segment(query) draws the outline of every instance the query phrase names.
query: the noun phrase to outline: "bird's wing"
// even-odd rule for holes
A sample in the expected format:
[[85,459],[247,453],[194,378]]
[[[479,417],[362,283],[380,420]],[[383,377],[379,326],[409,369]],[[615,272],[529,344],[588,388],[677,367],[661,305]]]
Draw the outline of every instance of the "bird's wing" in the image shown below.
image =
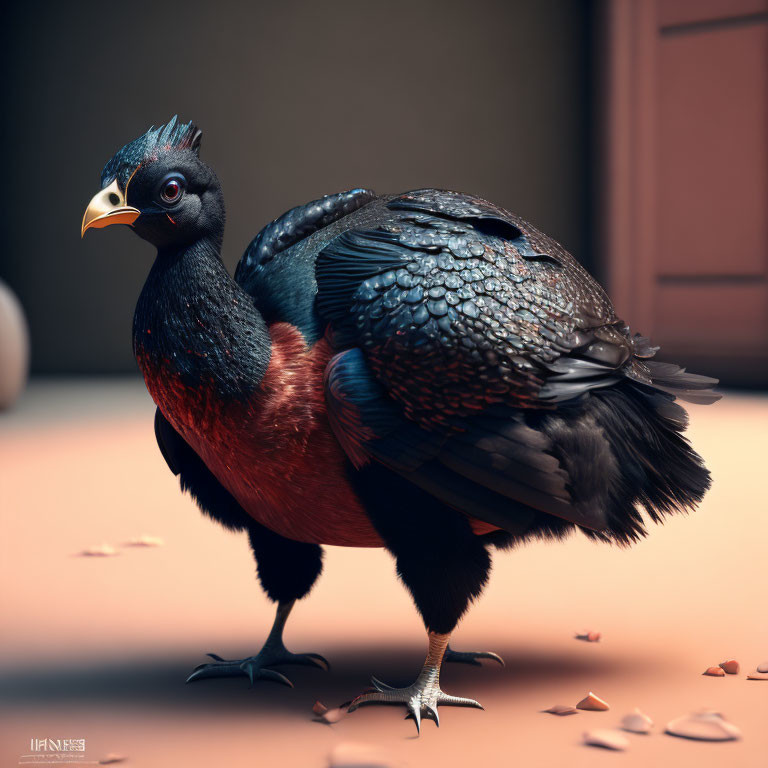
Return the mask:
[[495,402],[523,407],[538,407],[611,382],[613,373],[625,366],[632,355],[632,342],[602,289],[560,245],[519,218],[478,198],[449,192],[422,189],[389,200],[390,217],[372,230],[350,229],[334,239],[317,257],[318,312],[332,325],[337,345],[360,347],[378,380],[415,421],[427,424],[444,423],[453,415],[466,415]]
[[578,504],[571,497],[570,480],[545,433],[530,426],[525,414],[541,408],[552,409],[593,389],[613,385],[626,376],[650,385],[653,381],[641,358],[653,354],[646,340],[631,338],[600,287],[560,245],[517,217],[475,197],[433,190],[421,190],[390,199],[386,204],[391,214],[372,229],[348,229],[333,240],[317,255],[317,310],[330,327],[337,352],[326,370],[326,396],[333,430],[352,461],[361,464],[373,457],[456,507],[472,502],[475,516],[511,530],[535,509],[599,530],[607,524],[601,510]]
[[234,279],[253,299],[266,322],[287,321],[297,327],[311,343],[322,334],[314,309],[314,258],[307,254],[297,255],[285,253],[322,231],[332,232],[337,222],[376,199],[375,193],[370,190],[358,188],[349,191],[328,195],[287,211],[262,229],[250,244],[236,268]]
[[572,507],[567,475],[551,452],[552,445],[544,434],[527,426],[522,412],[499,406],[498,413],[491,408],[465,419],[453,428],[426,428],[406,416],[401,405],[388,394],[368,365],[361,350],[355,347],[334,355],[326,368],[325,389],[329,420],[340,444],[355,466],[361,467],[374,458],[452,507],[509,531],[522,533],[541,510],[590,528],[602,528],[602,521]]

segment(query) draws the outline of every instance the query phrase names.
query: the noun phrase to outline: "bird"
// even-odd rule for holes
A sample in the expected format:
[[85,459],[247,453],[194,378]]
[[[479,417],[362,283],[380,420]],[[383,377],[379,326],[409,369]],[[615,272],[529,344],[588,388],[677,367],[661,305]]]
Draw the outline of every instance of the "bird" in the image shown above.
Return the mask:
[[362,187],[316,199],[280,215],[255,235],[231,276],[220,257],[226,216],[221,186],[213,170],[200,159],[201,130],[175,117],[120,148],[101,171],[101,187],[85,210],[80,231],[126,224],[158,251],[135,307],[133,353],[156,408],[154,426],[160,453],[202,512],[228,529],[247,533],[263,591],[276,606],[273,626],[259,653],[241,660],[212,655],[187,680],[240,676],[292,685],[276,666],[292,664],[329,668],[321,654],[289,652],[282,633],[295,603],[308,595],[322,570],[322,545],[388,549],[428,633],[426,661],[413,684],[397,689],[373,678],[373,687],[352,700],[348,711],[367,704],[403,704],[419,730],[424,717],[439,725],[439,705],[482,707],[476,700],[443,692],[439,675],[443,662],[475,664],[498,655],[451,649],[449,636],[487,583],[493,550],[508,550],[528,539],[560,539],[575,531],[602,542],[628,546],[646,534],[646,523],[695,508],[711,485],[710,473],[684,436],[688,415],[678,401],[708,404],[717,401],[716,380],[654,358],[658,348],[620,319],[603,288],[560,244],[523,219],[477,196],[432,188],[382,196]]

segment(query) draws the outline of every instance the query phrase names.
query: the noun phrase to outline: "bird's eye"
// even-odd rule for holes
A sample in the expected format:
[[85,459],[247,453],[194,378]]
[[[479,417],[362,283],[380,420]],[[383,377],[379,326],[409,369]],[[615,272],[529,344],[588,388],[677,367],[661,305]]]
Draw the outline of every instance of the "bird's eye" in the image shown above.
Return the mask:
[[160,196],[165,203],[172,204],[177,203],[180,199],[183,193],[183,180],[177,177],[167,178],[162,184],[160,191]]

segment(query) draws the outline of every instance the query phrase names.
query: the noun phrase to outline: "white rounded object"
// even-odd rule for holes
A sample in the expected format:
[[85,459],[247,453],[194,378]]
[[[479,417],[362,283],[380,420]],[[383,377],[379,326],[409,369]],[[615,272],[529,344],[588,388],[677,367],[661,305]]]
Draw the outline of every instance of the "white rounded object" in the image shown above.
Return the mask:
[[653,720],[640,710],[636,708],[634,712],[624,716],[621,722],[622,728],[627,731],[644,734],[649,733],[653,725]]
[[741,732],[739,728],[725,720],[719,713],[711,712],[697,712],[674,720],[669,722],[666,729],[669,734],[686,738],[705,741],[721,741],[736,740],[741,738]]
[[29,359],[29,339],[27,325],[21,305],[15,295],[6,284],[0,281],[0,410],[6,409],[13,405],[24,388],[27,379]]

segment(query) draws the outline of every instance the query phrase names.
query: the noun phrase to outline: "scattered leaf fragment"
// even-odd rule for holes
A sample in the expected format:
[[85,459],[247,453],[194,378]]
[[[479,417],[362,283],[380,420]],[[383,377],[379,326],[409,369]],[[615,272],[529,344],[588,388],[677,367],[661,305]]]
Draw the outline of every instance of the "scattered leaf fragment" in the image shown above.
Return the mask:
[[766,661],[757,666],[757,672],[760,673],[768,673],[768,661]]
[[701,674],[707,676],[714,676],[725,677],[725,671],[720,667],[710,666]]
[[81,551],[78,555],[85,557],[105,557],[114,556],[118,554],[117,550],[109,544],[103,543],[104,544],[94,545],[89,547]]
[[603,700],[590,691],[586,697],[576,704],[576,708],[584,710],[599,711],[605,711],[609,710],[609,705]]
[[622,733],[617,730],[609,729],[596,729],[583,733],[584,744],[600,747],[607,749],[621,751],[626,749],[629,745],[629,741]]
[[164,546],[164,540],[160,537],[143,534],[142,535],[127,542],[126,542],[124,546],[129,547],[159,547]]
[[339,707],[337,708],[327,709],[321,713],[317,713],[316,721],[325,723],[326,724],[334,724],[341,720],[347,713],[347,707]]
[[645,714],[637,707],[633,712],[624,716],[621,722],[621,726],[624,730],[635,733],[644,734],[649,733],[653,725],[652,719]]
[[334,747],[329,757],[328,768],[392,768],[394,764],[381,748],[373,744],[349,742],[342,742]]
[[313,706],[313,711],[315,715],[320,716],[326,713],[329,709],[321,702],[317,700]]
[[738,674],[740,670],[740,666],[738,661],[732,659],[723,662],[719,664],[719,667],[723,669],[726,674]]
[[581,640],[587,642],[599,642],[602,636],[600,632],[584,630],[585,631],[577,632],[575,634],[575,639]]
[[665,729],[668,734],[685,738],[704,741],[721,741],[736,740],[741,738],[741,732],[739,728],[723,718],[720,713],[708,711],[700,711],[670,721]]
[[750,675],[747,675],[747,680],[768,680],[768,675],[760,674],[754,674]]
[[547,709],[543,710],[543,712],[552,714],[560,716],[564,716],[574,714],[578,714],[578,710],[574,707],[570,705],[556,704]]

